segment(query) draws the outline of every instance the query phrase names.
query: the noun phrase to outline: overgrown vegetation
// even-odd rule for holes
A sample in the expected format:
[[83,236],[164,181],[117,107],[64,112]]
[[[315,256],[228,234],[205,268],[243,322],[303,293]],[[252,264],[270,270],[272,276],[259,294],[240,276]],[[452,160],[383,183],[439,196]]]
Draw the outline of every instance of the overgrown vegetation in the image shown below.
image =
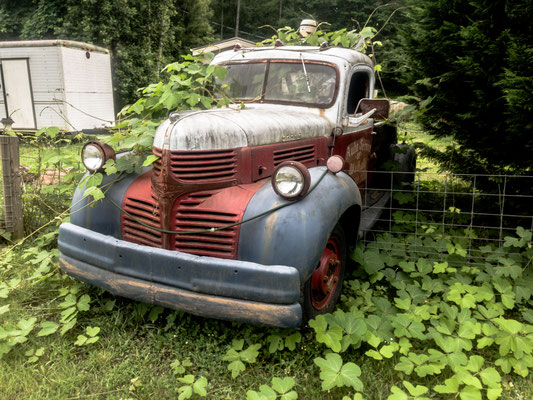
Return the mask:
[[[429,230],[419,236],[382,236],[366,248],[357,248],[352,257],[361,264],[346,285],[340,307],[331,315],[321,316],[310,322],[310,328],[301,331],[272,329],[205,319],[119,298],[74,280],[58,271],[55,231],[44,235],[31,244],[3,254],[1,266],[0,311],[2,318],[0,329],[0,389],[6,399],[97,396],[103,398],[202,398],[295,399],[428,398],[495,399],[528,398],[533,394],[530,370],[533,365],[532,261],[533,251],[530,231],[518,229],[517,234],[506,238],[501,249],[489,244],[478,248],[484,259],[482,263],[469,264],[463,239],[454,239],[460,232],[448,231],[443,234]],[[420,248],[438,246],[447,249],[438,256],[420,253]]]

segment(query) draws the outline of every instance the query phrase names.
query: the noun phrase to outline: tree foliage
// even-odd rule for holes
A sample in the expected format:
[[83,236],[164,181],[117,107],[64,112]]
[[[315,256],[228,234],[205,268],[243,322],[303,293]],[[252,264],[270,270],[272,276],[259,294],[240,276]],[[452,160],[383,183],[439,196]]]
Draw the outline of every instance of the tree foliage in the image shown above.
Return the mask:
[[6,4],[0,5],[0,39],[19,40],[49,39],[58,38],[88,42],[107,48],[111,51],[117,107],[135,101],[138,97],[137,88],[158,80],[161,69],[183,54],[187,54],[191,48],[207,43],[212,40],[212,29],[209,21],[212,15],[208,0],[191,0],[175,1],[153,0],[87,0],[82,2],[75,0],[54,0],[14,1],[8,0]]
[[451,170],[463,172],[492,173],[517,173],[531,171],[531,152],[533,148],[533,135],[531,95],[533,86],[533,53],[532,46],[533,30],[529,22],[533,16],[533,5],[527,0],[509,1],[462,0],[450,1],[416,0],[416,6],[410,11],[410,23],[403,26],[402,33],[409,69],[404,77],[419,98],[431,98],[431,103],[421,116],[421,121],[429,133],[436,136],[452,136],[458,145],[441,154],[433,153]]

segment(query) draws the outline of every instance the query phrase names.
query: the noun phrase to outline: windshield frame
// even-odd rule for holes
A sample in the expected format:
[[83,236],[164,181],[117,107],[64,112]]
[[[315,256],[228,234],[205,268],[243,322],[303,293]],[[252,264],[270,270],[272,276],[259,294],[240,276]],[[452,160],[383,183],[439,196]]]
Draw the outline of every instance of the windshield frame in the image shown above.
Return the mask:
[[299,106],[326,109],[334,105],[337,99],[340,85],[340,73],[337,65],[327,62],[312,60],[303,60],[306,65],[311,64],[318,65],[322,65],[333,68],[335,72],[335,81],[334,92],[330,102],[326,104],[324,103],[315,103],[299,101],[285,100],[279,100],[265,99],[266,88],[268,83],[270,66],[273,63],[298,64],[302,65],[302,59],[252,59],[254,60],[224,62],[218,65],[224,66],[229,65],[256,64],[266,63],[265,73],[263,81],[263,86],[261,90],[261,96],[257,99],[247,99],[233,98],[233,100],[246,103],[274,104]]

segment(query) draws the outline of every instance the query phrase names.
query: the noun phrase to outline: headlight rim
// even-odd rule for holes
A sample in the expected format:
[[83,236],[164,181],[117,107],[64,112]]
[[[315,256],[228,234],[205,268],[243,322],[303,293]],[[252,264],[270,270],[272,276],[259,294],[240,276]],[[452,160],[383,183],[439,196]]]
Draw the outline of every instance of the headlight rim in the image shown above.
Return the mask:
[[[111,159],[116,160],[116,153],[112,147],[106,143],[99,141],[91,141],[86,143],[83,147],[81,151],[81,160],[86,169],[91,173],[99,172],[103,170],[103,167],[108,160]],[[86,148],[91,145],[94,146],[100,153],[102,161],[100,165],[96,168],[90,168],[86,163],[85,159],[83,155]]]
[[[274,190],[276,194],[285,199],[292,201],[301,199],[306,196],[310,187],[311,181],[311,176],[309,171],[307,167],[301,163],[296,161],[285,161],[278,165],[273,172],[271,179],[271,183]],[[291,167],[295,169],[299,172],[303,179],[303,183],[302,188],[297,194],[289,196],[279,191],[279,190],[276,184],[276,177],[278,173],[283,167]]]

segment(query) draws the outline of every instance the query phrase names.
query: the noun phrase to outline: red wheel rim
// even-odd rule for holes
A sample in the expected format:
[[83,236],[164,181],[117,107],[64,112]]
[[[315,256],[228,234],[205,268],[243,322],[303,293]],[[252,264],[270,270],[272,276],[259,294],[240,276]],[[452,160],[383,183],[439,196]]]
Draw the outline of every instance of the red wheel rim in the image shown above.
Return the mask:
[[341,269],[341,249],[338,240],[333,237],[329,238],[320,260],[319,266],[314,272],[311,278],[311,298],[313,307],[317,310],[322,310],[328,305],[337,287]]

